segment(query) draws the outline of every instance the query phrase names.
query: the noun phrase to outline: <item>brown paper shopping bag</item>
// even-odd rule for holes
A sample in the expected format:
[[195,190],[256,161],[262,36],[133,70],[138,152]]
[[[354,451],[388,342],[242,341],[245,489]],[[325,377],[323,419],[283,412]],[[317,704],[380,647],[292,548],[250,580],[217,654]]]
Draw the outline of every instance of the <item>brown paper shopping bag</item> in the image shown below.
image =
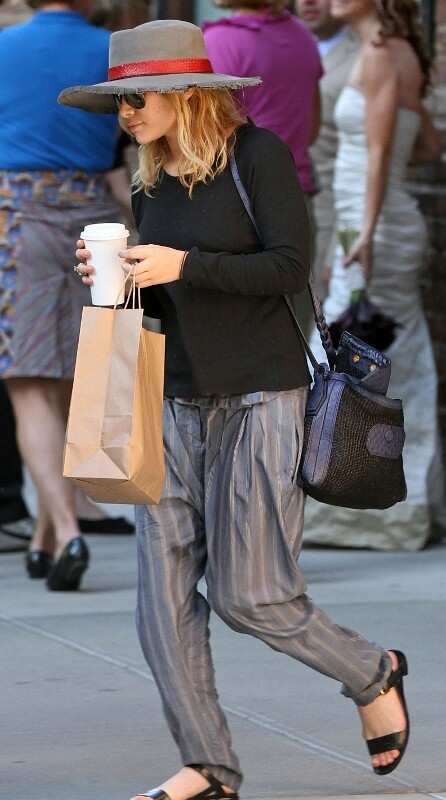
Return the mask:
[[86,306],[83,310],[65,445],[63,475],[78,484],[92,500],[107,503],[158,503],[164,482],[164,462],[162,432],[162,417],[164,362],[164,336],[144,329],[142,308],[115,309]]

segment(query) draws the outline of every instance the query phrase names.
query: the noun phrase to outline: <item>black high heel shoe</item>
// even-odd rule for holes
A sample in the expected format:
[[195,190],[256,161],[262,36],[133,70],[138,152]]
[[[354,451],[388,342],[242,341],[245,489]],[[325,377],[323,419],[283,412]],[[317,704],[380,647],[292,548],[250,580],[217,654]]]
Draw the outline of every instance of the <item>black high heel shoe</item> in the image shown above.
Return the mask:
[[386,694],[394,687],[402,704],[407,723],[406,730],[375,738],[366,741],[370,756],[394,750],[399,750],[399,755],[391,764],[384,766],[373,767],[374,772],[379,775],[386,775],[391,773],[400,763],[404,755],[408,743],[410,726],[408,710],[405,700],[403,686],[403,677],[408,675],[408,666],[406,657],[400,650],[393,650],[398,660],[398,667],[391,672],[387,684],[380,690],[380,695]]
[[54,564],[47,577],[47,585],[50,590],[57,591],[73,591],[78,589],[83,574],[87,568],[89,563],[89,551],[83,538],[79,536],[71,540],[64,549],[60,557]]
[[[207,768],[200,764],[187,764],[185,765],[193,769],[202,775],[209,783],[209,787],[195,795],[191,796],[188,800],[239,800],[238,793],[234,792],[227,792],[224,788],[221,782],[212,775]],[[168,794],[161,789],[155,789],[138,796],[152,798],[152,800],[171,800]]]
[[25,557],[25,565],[30,578],[35,579],[41,579],[46,578],[53,564],[53,558],[49,552],[38,550],[29,550]]

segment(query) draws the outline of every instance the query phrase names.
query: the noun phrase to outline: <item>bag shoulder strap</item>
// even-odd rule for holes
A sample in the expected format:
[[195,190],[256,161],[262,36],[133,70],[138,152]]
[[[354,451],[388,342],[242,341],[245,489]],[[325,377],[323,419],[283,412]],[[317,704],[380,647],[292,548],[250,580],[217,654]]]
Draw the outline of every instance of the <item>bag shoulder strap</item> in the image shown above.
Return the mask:
[[[336,352],[333,346],[327,324],[322,309],[321,303],[318,296],[313,275],[310,270],[308,286],[313,307],[315,322],[320,335],[322,345],[327,355],[328,361],[331,369],[333,369],[336,356]],[[256,231],[260,241],[263,241],[253,213],[249,197],[241,180],[233,148],[229,157],[230,167],[233,179],[246,211]],[[321,372],[321,367],[317,361],[307,342],[296,316],[292,301],[289,295],[283,295],[285,301],[288,307],[297,328],[304,349],[314,369]]]

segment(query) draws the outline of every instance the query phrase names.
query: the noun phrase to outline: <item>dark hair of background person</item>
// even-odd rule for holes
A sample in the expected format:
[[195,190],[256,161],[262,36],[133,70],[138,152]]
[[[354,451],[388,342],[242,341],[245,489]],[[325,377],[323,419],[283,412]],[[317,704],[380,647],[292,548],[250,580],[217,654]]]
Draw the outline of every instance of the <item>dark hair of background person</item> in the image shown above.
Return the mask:
[[132,28],[149,21],[149,16],[150,0],[98,0],[92,13],[88,15],[89,21],[95,25],[103,27],[111,31],[115,31]]
[[[51,3],[51,0],[25,0],[26,4],[32,9],[36,10],[42,7]],[[64,0],[65,3],[70,6],[76,6],[76,0]],[[55,4],[58,0],[54,0]]]
[[394,36],[405,38],[413,48],[418,57],[424,77],[423,97],[431,84],[433,62],[429,52],[429,47],[425,30],[419,18],[419,3],[415,0],[407,0],[403,3],[399,0],[380,0],[377,5],[380,16],[381,26],[379,33],[382,42]]
[[259,10],[264,9],[273,9],[276,11],[281,11],[289,7],[289,0],[243,0],[243,3],[238,0],[212,0],[214,6],[221,8],[230,9],[235,8],[239,9],[241,7],[248,9],[255,9]]

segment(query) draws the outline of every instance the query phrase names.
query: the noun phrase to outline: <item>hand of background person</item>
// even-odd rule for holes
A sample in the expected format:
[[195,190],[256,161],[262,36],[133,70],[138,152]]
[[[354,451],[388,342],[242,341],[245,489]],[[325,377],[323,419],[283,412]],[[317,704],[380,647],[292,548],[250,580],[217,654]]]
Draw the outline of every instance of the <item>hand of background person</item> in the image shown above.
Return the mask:
[[148,245],[137,245],[119,253],[120,256],[125,258],[123,269],[127,274],[132,273],[135,277],[135,282],[139,289],[154,285],[169,283],[181,278],[181,270],[185,255],[185,251],[159,245],[150,244]]
[[361,233],[355,241],[343,260],[344,267],[348,267],[354,262],[359,262],[362,266],[366,282],[369,283],[371,278],[373,258],[373,242],[371,237],[365,233]]

